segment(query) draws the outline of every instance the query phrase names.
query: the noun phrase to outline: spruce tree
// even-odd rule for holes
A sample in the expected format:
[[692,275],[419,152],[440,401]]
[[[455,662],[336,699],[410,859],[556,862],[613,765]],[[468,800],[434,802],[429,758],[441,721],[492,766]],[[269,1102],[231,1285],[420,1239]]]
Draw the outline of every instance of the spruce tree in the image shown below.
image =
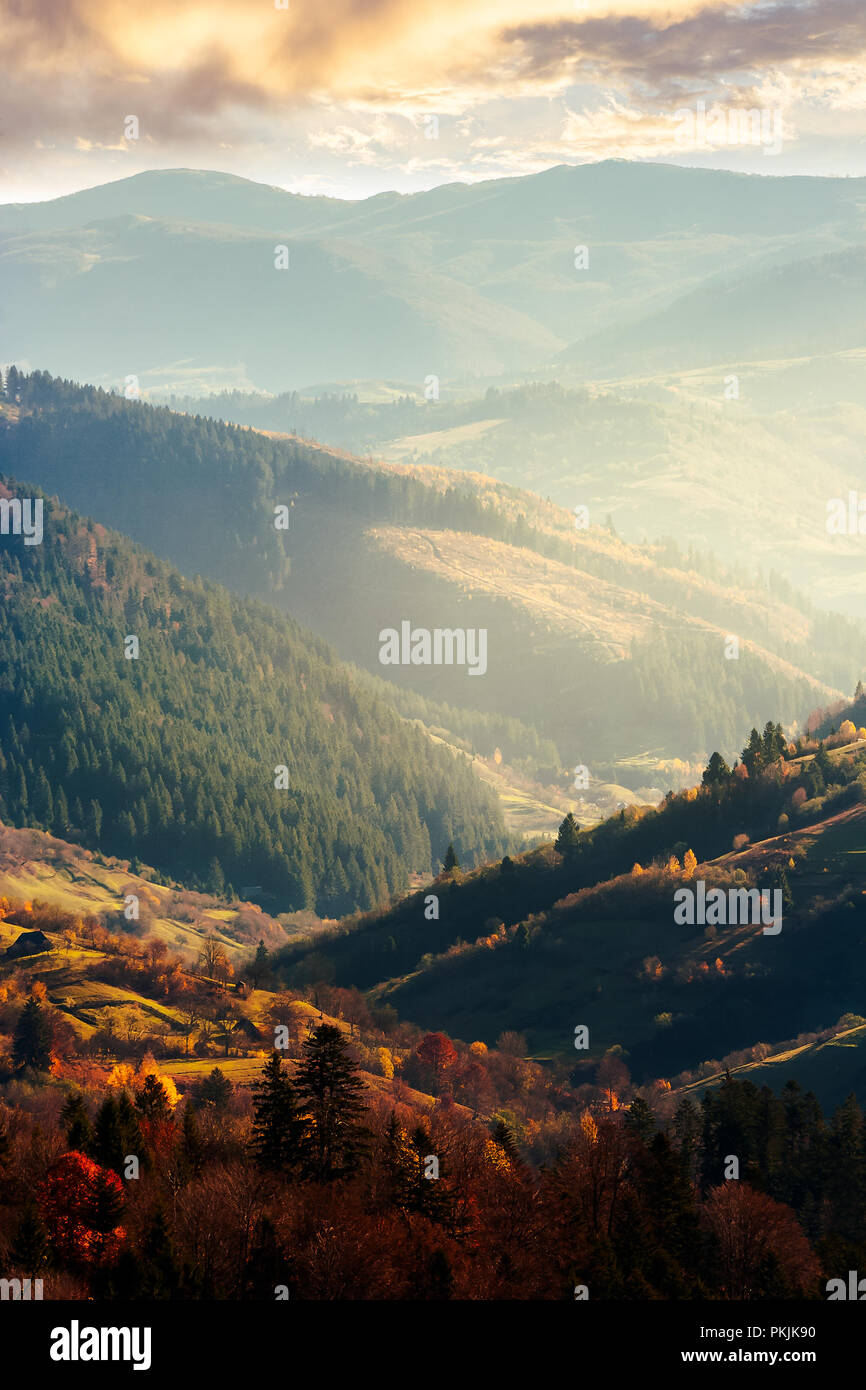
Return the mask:
[[182,1130],[182,1152],[185,1165],[193,1176],[198,1176],[203,1166],[204,1160],[204,1150],[198,1124],[195,1105],[188,1099],[184,1107]]
[[13,1037],[12,1052],[14,1062],[17,1068],[30,1067],[39,1071],[45,1071],[50,1067],[52,1059],[50,1026],[42,1005],[32,997],[26,1003],[18,1020]]
[[94,1130],[81,1091],[73,1090],[68,1094],[61,1111],[60,1119],[66,1135],[68,1149],[90,1155],[94,1139]]
[[367,1145],[367,1132],[359,1117],[366,1111],[361,1099],[364,1087],[358,1076],[359,1069],[340,1030],[332,1025],[322,1023],[303,1044],[302,1057],[296,1072],[295,1083],[301,1109],[310,1120],[303,1138],[304,1173],[316,1181],[327,1182],[351,1176],[356,1172]]
[[459,867],[459,862],[453,844],[449,842],[443,863],[443,869],[445,873],[450,873]]
[[128,1092],[123,1090],[117,1102],[117,1114],[121,1145],[124,1157],[130,1155],[139,1156],[143,1166],[148,1166],[149,1156],[144,1147],[138,1112],[133,1104]]
[[50,1255],[47,1231],[35,1206],[31,1204],[26,1207],[19,1221],[13,1236],[9,1252],[9,1259],[12,1267],[23,1271],[25,1277],[36,1278],[48,1263]]
[[114,1096],[108,1095],[97,1112],[94,1134],[93,1151],[96,1161],[104,1167],[108,1167],[119,1174],[123,1169],[123,1163],[126,1153],[119,1113],[118,1103]]
[[124,1205],[123,1193],[118,1188],[115,1176],[107,1171],[101,1171],[96,1180],[88,1214],[88,1225],[98,1235],[93,1248],[97,1263],[104,1252],[107,1239],[119,1224]]
[[219,1068],[215,1067],[195,1088],[195,1096],[198,1104],[210,1106],[218,1112],[225,1110],[233,1093],[233,1087],[231,1082]]
[[254,1111],[253,1134],[251,1148],[257,1164],[262,1170],[284,1174],[290,1172],[300,1162],[300,1147],[304,1125],[297,1113],[294,1089],[283,1068],[279,1052],[274,1052],[262,1071],[262,1079],[252,1087]]
[[270,973],[270,961],[269,954],[264,945],[264,941],[260,939],[254,960],[248,971],[254,989],[258,989],[261,983]]
[[167,1120],[171,1114],[171,1108],[167,1094],[159,1078],[151,1073],[147,1075],[144,1084],[136,1096],[135,1107],[144,1119],[157,1122]]
[[171,1239],[164,1211],[159,1207],[155,1212],[142,1244],[139,1263],[142,1297],[149,1300],[170,1300],[178,1293],[181,1283],[181,1271]]
[[634,1134],[645,1144],[649,1143],[656,1131],[656,1127],[652,1112],[648,1104],[642,1097],[638,1096],[632,1102],[626,1111],[624,1122],[624,1126],[627,1131]]
[[569,812],[560,825],[555,846],[556,851],[567,857],[575,851],[579,841],[580,830],[572,812]]

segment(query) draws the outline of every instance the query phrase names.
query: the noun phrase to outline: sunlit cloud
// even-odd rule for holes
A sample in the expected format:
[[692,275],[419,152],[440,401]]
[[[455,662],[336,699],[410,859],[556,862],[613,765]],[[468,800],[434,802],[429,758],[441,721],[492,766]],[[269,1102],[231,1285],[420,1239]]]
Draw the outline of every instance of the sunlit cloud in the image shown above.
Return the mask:
[[[10,76],[0,99],[0,134],[6,196],[43,196],[149,168],[182,165],[226,168],[271,182],[357,194],[391,186],[415,188],[449,177],[473,178],[528,170],[562,159],[687,157],[689,144],[675,138],[672,117],[682,105],[699,102],[779,108],[785,123],[787,149],[815,166],[854,159],[858,173],[866,164],[861,115],[866,107],[866,7],[861,0],[781,0],[748,4],[717,0],[335,0],[319,6],[293,0],[289,10],[247,0],[157,0],[137,8],[117,0],[0,0],[0,60]],[[124,121],[133,113],[140,123],[138,140],[124,136]],[[429,140],[424,116],[439,120],[437,138]],[[828,112],[837,117],[835,143]]]

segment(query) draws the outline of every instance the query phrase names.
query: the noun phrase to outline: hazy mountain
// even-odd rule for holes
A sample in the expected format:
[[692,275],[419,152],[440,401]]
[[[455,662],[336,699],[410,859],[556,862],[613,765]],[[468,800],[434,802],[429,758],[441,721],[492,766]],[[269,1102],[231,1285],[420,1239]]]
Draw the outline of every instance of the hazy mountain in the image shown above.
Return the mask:
[[[556,382],[488,392],[474,400],[427,403],[404,397],[388,403],[329,397],[308,400],[289,394],[274,399],[230,393],[183,402],[183,407],[262,427],[290,429],[392,461],[490,474],[506,483],[528,487],[569,509],[584,505],[595,522],[610,517],[617,531],[630,540],[670,536],[685,548],[728,557],[745,567],[776,570],[823,606],[866,616],[866,596],[861,535],[828,533],[828,503],[866,484],[861,444],[866,424],[861,388],[866,386],[862,363],[851,354],[772,371],[768,365],[736,361],[678,377],[568,390]],[[727,372],[734,372],[739,398],[726,397]]]
[[732,273],[727,267],[707,283],[679,298],[671,305],[624,327],[617,325],[570,347],[562,356],[562,361],[593,377],[657,371],[672,367],[741,363],[747,379],[749,363],[769,359],[814,357],[866,346],[866,249],[863,245],[792,262],[774,261],[756,271]]
[[[773,273],[782,265],[862,245],[863,179],[775,178],[610,161],[471,185],[449,185],[414,195],[387,194],[356,202],[302,197],[223,174],[180,170],[144,174],[43,204],[0,208],[0,279],[4,355],[13,360],[112,385],[136,374],[144,385],[182,389],[229,384],[281,390],[314,381],[390,375],[422,385],[430,375],[445,380],[527,371],[555,358],[566,346],[625,328],[718,280]],[[290,269],[275,270],[276,246],[289,247]],[[616,343],[604,337],[605,362],[617,359]],[[577,247],[587,248],[589,264],[575,268]],[[679,309],[666,330],[675,340]],[[771,284],[764,297],[771,312],[775,292]],[[592,374],[600,368],[592,348]]]
[[[700,758],[716,738],[728,752],[773,713],[792,720],[806,704],[830,701],[857,678],[858,631],[843,620],[810,615],[809,605],[783,585],[757,585],[754,577],[691,561],[674,546],[629,546],[598,525],[579,531],[565,509],[481,476],[368,463],[299,441],[194,418],[36,376],[11,381],[0,440],[0,462],[7,474],[27,478],[148,546],[189,575],[205,574],[235,590],[269,600],[335,644],[345,658],[440,703],[496,717],[488,730],[492,753],[501,735],[502,716],[513,716],[557,744],[564,766],[583,764],[610,781],[611,764],[634,757],[630,785],[647,785],[649,769],[639,756]],[[382,664],[383,631],[402,632],[403,622],[418,629],[485,632],[484,670],[473,679],[466,664]],[[289,507],[290,529],[276,531],[274,508]],[[729,655],[732,635],[739,640],[738,656]]]

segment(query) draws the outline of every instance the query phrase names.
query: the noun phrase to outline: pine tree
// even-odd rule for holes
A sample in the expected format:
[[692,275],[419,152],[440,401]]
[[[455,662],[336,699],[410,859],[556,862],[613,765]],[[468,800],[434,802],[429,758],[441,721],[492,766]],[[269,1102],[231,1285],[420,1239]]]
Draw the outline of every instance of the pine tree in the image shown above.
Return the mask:
[[103,818],[103,812],[100,803],[95,799],[91,799],[86,817],[85,832],[89,839],[94,845],[98,846],[102,828]]
[[270,971],[270,961],[269,954],[264,945],[264,941],[260,939],[253,962],[248,971],[254,989],[258,989],[261,983],[268,975]]
[[702,783],[706,787],[722,785],[728,782],[731,776],[730,769],[721,754],[716,751],[712,753],[707,766],[702,776]]
[[48,1263],[50,1254],[47,1231],[35,1206],[28,1204],[20,1218],[13,1237],[9,1252],[9,1259],[13,1268],[22,1270],[25,1277],[36,1278]]
[[142,1244],[140,1264],[141,1297],[150,1300],[169,1300],[177,1296],[181,1283],[181,1271],[171,1239],[165,1215],[161,1207],[156,1209]]
[[19,1068],[30,1067],[39,1071],[45,1071],[50,1067],[52,1059],[50,1025],[42,1006],[37,1000],[31,997],[26,1003],[18,1020],[13,1038],[12,1053],[15,1065]]
[[101,1166],[110,1168],[117,1173],[122,1172],[125,1153],[117,1100],[109,1094],[103,1102],[97,1113],[94,1133],[93,1150],[95,1159]]
[[233,1087],[231,1082],[219,1068],[215,1067],[198,1085],[195,1089],[196,1100],[201,1105],[211,1106],[217,1111],[223,1111],[227,1106],[233,1093]]
[[262,1079],[252,1087],[254,1111],[253,1134],[251,1148],[258,1166],[264,1170],[279,1173],[289,1173],[300,1161],[300,1148],[304,1125],[297,1113],[294,1089],[283,1068],[279,1053],[275,1051],[262,1072]]
[[366,1111],[360,1098],[364,1087],[358,1076],[359,1069],[340,1030],[332,1025],[322,1023],[303,1044],[303,1055],[296,1072],[295,1083],[301,1109],[309,1119],[309,1127],[304,1136],[304,1172],[316,1181],[327,1182],[350,1176],[358,1169],[367,1144],[367,1132],[359,1117]]
[[746,766],[750,777],[754,777],[764,764],[764,751],[762,739],[757,729],[753,727],[750,734],[748,743],[742,752],[741,757],[742,763]]
[[452,872],[459,867],[459,862],[453,844],[449,842],[443,863],[443,871],[447,874]]
[[166,1091],[158,1077],[151,1073],[147,1075],[143,1085],[136,1095],[135,1107],[144,1119],[157,1122],[169,1119],[171,1114],[171,1108]]
[[556,851],[565,856],[571,855],[575,850],[579,842],[579,827],[572,812],[569,812],[560,825],[555,846]]
[[91,1155],[94,1139],[94,1130],[81,1091],[74,1090],[69,1093],[63,1106],[60,1117],[66,1136],[68,1150]]
[[195,1106],[191,1100],[187,1100],[184,1108],[181,1140],[184,1163],[193,1176],[198,1176],[203,1166],[204,1160],[204,1149],[198,1124]]
[[625,1114],[624,1126],[627,1131],[634,1134],[645,1144],[649,1143],[656,1131],[655,1121],[650,1107],[642,1097],[638,1096],[632,1101]]
[[88,1225],[98,1236],[92,1248],[97,1263],[104,1252],[107,1239],[119,1224],[124,1205],[123,1193],[117,1181],[116,1175],[110,1171],[101,1171],[97,1176],[88,1214]]
[[117,1102],[117,1116],[120,1140],[124,1157],[132,1155],[139,1156],[144,1167],[149,1165],[149,1157],[144,1145],[138,1113],[127,1091],[123,1090]]

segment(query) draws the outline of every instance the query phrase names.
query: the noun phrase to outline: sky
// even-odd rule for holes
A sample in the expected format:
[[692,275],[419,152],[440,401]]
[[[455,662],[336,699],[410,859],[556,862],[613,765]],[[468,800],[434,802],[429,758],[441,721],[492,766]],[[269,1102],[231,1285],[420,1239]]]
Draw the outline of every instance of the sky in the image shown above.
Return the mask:
[[458,180],[471,181],[614,157],[783,174],[866,175],[866,0],[774,0],[748,4],[710,0],[407,0],[145,0],[0,0],[0,202],[43,200],[154,168],[214,168],[303,193],[359,198],[391,188],[407,192]]

